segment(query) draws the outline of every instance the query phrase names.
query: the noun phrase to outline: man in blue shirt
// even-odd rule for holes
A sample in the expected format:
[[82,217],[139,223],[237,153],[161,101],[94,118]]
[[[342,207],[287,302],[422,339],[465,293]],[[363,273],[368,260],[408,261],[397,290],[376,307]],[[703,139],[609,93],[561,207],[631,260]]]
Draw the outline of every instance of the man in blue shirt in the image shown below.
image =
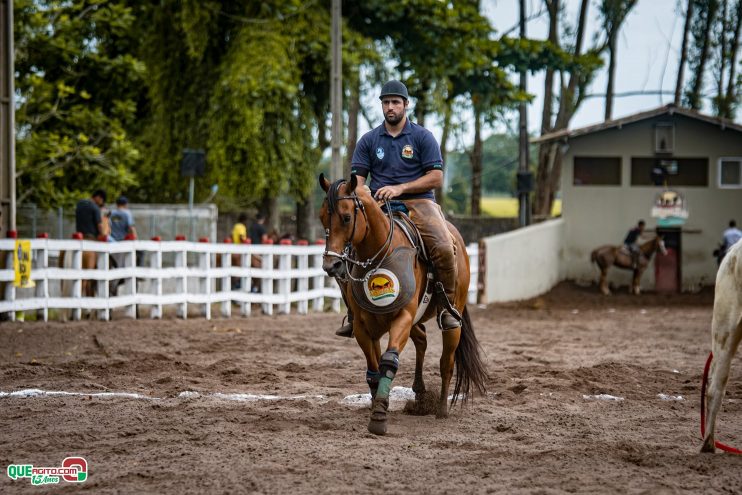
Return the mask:
[[725,255],[734,244],[738,242],[742,239],[742,231],[736,227],[736,223],[735,220],[731,220],[728,225],[730,226],[725,230],[723,234],[722,247],[722,252],[721,259]]
[[[407,87],[399,81],[389,81],[382,88],[380,99],[385,122],[368,132],[359,140],[351,161],[352,173],[357,175],[360,186],[364,186],[370,172],[369,188],[377,200],[394,200],[393,208],[406,210],[412,220],[419,229],[429,256],[435,267],[436,277],[443,285],[449,300],[453,303],[456,285],[456,262],[454,241],[440,207],[435,201],[433,190],[443,184],[443,164],[439,145],[430,131],[409,121],[406,116],[409,100]],[[460,327],[460,322],[444,309],[439,316],[439,324],[443,330]],[[349,323],[338,330],[336,334],[350,337],[352,333],[352,315],[349,314]]]

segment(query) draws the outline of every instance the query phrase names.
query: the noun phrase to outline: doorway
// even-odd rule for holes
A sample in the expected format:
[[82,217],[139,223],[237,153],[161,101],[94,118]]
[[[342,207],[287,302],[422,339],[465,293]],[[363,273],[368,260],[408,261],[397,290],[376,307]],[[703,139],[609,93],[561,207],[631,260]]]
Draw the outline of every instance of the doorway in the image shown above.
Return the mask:
[[659,227],[656,229],[657,235],[663,236],[667,254],[657,253],[655,260],[655,290],[658,292],[680,292],[681,286],[681,227]]

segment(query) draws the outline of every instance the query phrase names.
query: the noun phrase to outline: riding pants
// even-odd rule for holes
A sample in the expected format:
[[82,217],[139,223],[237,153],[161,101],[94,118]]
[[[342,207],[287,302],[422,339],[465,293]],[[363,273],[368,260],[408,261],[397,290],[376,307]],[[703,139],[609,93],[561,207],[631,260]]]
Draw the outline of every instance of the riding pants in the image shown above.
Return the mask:
[[454,305],[457,272],[456,261],[456,246],[455,239],[449,230],[440,206],[435,201],[428,199],[411,199],[403,201],[409,212],[409,217],[419,230],[429,257],[435,268],[436,277],[443,285],[450,302]]

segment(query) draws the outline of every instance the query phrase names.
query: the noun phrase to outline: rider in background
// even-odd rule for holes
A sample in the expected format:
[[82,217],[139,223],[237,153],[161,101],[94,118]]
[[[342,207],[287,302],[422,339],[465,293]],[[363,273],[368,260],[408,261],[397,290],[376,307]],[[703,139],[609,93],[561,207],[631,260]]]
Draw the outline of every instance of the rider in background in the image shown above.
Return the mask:
[[645,224],[644,220],[639,220],[636,226],[629,230],[624,240],[624,244],[629,251],[632,261],[632,266],[635,270],[638,265],[641,253],[638,242],[645,229]]
[[723,232],[723,236],[721,248],[721,253],[720,259],[722,259],[728,250],[737,242],[742,238],[742,231],[736,227],[736,223],[735,220],[731,220],[727,229]]
[[[449,300],[453,303],[456,285],[456,263],[454,242],[440,207],[436,204],[433,190],[443,184],[443,163],[439,145],[430,131],[410,121],[406,116],[409,100],[408,90],[403,83],[393,80],[383,85],[380,97],[384,122],[361,137],[352,157],[352,173],[357,175],[360,188],[364,186],[370,172],[370,190],[378,201],[393,200],[392,209],[406,211],[419,230],[430,258],[434,265],[437,280],[441,282]],[[439,326],[444,330],[460,327],[460,322],[445,309],[439,315]],[[348,323],[339,329],[335,334],[348,337],[352,336],[352,315],[349,311]]]

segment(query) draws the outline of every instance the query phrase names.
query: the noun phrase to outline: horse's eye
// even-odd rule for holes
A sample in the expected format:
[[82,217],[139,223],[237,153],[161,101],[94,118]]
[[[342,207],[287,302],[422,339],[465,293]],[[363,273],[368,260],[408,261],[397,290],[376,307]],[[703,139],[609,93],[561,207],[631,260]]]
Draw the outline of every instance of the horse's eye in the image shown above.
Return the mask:
[[346,214],[342,216],[343,222],[346,224],[350,223],[351,219],[351,216],[348,214]]

